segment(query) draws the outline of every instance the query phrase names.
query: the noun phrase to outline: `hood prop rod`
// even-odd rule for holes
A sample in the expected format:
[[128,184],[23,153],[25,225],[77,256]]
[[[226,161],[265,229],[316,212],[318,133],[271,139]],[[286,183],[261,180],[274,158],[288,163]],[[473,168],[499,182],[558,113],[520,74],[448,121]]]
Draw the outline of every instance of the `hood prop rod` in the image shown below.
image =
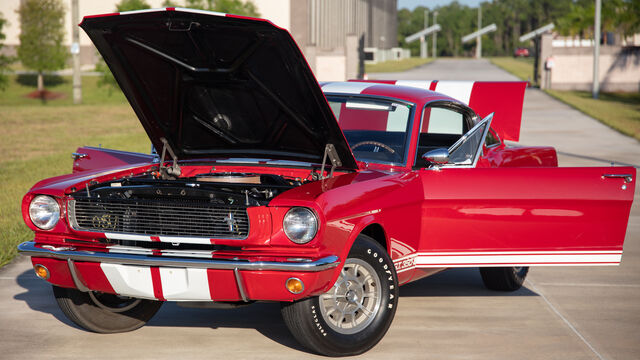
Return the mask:
[[[342,164],[335,148],[334,144],[326,144],[323,157],[321,169],[320,174],[321,179],[331,178],[333,176],[334,170],[337,166],[342,166]],[[328,157],[331,164],[330,172],[328,176],[324,176],[325,167],[326,165],[327,159]]]
[[[159,138],[163,144],[163,147],[160,160],[160,164],[159,169],[164,178],[165,172],[168,178],[179,177],[181,174],[181,170],[177,162],[177,157],[165,137]],[[171,167],[165,167],[164,165],[165,155],[167,151],[168,151],[173,160],[173,163]]]

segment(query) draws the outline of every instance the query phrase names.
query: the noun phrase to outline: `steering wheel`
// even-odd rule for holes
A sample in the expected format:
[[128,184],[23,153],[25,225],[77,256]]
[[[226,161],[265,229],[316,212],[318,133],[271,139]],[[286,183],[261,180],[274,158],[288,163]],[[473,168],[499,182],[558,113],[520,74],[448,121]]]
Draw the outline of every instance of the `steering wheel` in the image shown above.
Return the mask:
[[395,155],[395,150],[389,146],[383,143],[375,141],[362,141],[353,145],[351,148],[353,150],[358,147],[365,145],[373,145],[378,146],[384,149],[390,153]]

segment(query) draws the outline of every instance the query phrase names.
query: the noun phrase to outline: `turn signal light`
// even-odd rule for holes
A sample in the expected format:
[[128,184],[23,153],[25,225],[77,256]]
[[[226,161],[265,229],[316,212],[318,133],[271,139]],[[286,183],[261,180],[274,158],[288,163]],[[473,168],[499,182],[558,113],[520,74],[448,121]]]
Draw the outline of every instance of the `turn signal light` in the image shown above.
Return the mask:
[[44,266],[40,264],[38,264],[34,266],[35,274],[40,278],[45,280],[49,278],[50,274],[47,268]]
[[304,290],[304,286],[303,282],[299,279],[295,278],[289,278],[286,282],[286,286],[287,290],[293,294],[299,294],[303,292]]

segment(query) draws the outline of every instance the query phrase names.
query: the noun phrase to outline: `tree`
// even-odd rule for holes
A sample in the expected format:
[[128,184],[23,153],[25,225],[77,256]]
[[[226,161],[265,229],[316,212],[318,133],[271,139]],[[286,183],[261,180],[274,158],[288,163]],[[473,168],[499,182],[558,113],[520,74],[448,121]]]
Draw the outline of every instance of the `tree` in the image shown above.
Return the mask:
[[[602,2],[602,13],[601,18],[602,30],[620,33],[625,36],[632,35],[640,30],[640,0],[609,0]],[[559,31],[566,35],[579,35],[582,37],[591,37],[593,33],[595,10],[593,1],[587,0],[579,0],[571,4],[570,11],[559,19]]]
[[251,1],[231,0],[185,0],[185,6],[189,8],[199,9],[233,14],[247,16],[256,17],[260,16],[255,6]]
[[19,59],[25,67],[38,71],[38,91],[42,92],[44,88],[43,79],[43,72],[58,70],[65,66],[69,52],[63,44],[64,38],[64,25],[65,9],[61,0],[24,0],[17,11],[19,15],[21,31],[19,38],[20,42],[17,51]]
[[[9,64],[13,62],[14,58],[4,55],[0,55],[0,91],[4,91],[8,83],[8,79],[6,73]],[[7,21],[2,15],[0,12],[0,52],[4,46],[3,41],[6,38],[2,30]]]
[[[106,86],[108,90],[109,97],[114,89],[120,89],[112,73],[102,58],[100,58],[95,67],[96,71],[102,74],[100,78],[97,83],[98,87]],[[121,12],[137,10],[148,9],[151,7],[145,0],[121,0],[116,6],[116,12]]]
[[116,5],[116,11],[119,12],[131,11],[136,10],[149,9],[150,5],[144,0],[122,0],[117,4]]
[[[512,54],[515,47],[524,45],[519,42],[519,36],[551,22],[556,22],[576,8],[584,8],[594,0],[494,0],[482,2],[482,25],[486,26],[492,23],[496,23],[498,30],[483,36],[483,54],[494,55],[502,56]],[[459,56],[469,54],[476,45],[474,41],[462,45],[461,37],[477,30],[477,9],[466,6],[456,1],[452,2],[446,5],[429,9],[431,14],[430,23],[432,24],[432,15],[434,11],[438,11],[438,22],[442,28],[437,37],[437,46],[438,56]],[[402,47],[410,48],[413,55],[417,55],[419,51],[419,42],[407,43],[403,41],[405,37],[418,31],[424,27],[424,7],[419,6],[412,10],[402,9],[398,11],[398,40]],[[625,25],[629,32],[640,27],[640,23],[637,19],[638,9],[634,4],[640,4],[640,0],[608,0],[603,3],[603,19],[605,12],[604,3],[613,4],[619,2],[626,4],[628,10],[623,13],[629,15],[627,19],[619,11],[618,22]],[[590,11],[594,12],[592,6],[590,10],[583,10],[585,14]],[[591,14],[591,24],[593,18]]]

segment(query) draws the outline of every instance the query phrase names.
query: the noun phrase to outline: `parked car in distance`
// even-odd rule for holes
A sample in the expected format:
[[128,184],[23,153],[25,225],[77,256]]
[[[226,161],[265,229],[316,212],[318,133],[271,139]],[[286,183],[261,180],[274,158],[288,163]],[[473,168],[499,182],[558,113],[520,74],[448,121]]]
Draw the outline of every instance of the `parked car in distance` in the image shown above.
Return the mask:
[[514,51],[514,57],[529,57],[530,55],[529,49],[520,47],[521,48],[516,48]]
[[30,256],[37,276],[53,285],[53,293],[63,313],[81,328],[100,333],[128,332],[144,325],[166,301],[188,302],[195,307],[235,307],[259,301],[280,301],[283,317],[293,337],[310,350],[330,357],[360,354],[375,346],[389,329],[398,306],[399,286],[452,267],[479,267],[486,287],[503,292],[520,289],[530,266],[619,265],[636,180],[634,167],[559,168],[555,148],[508,145],[505,140],[518,141],[525,82],[371,81],[318,83],[290,34],[265,20],[186,9],[169,8],[85,17],[81,25],[104,58],[158,153],[144,154],[82,146],[73,155],[73,173],[43,180],[34,185],[22,199],[24,223],[34,231],[34,239],[18,246],[21,253]]

